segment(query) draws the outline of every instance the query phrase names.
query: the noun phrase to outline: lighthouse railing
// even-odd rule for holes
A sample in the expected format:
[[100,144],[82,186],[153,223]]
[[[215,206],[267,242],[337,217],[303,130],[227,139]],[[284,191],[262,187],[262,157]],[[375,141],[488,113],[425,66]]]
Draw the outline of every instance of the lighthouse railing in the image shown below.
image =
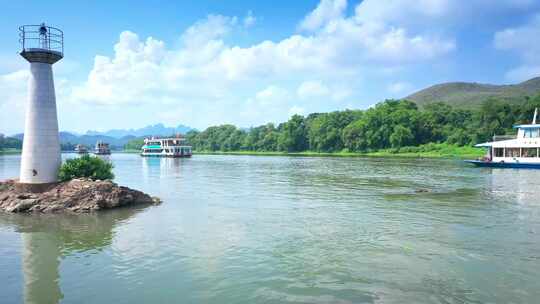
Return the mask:
[[[54,27],[42,25],[24,25],[19,27],[19,41],[22,47],[22,51],[27,51],[31,49],[41,49],[60,53],[62,56],[64,53],[64,36],[63,32],[59,29]],[[41,30],[44,27],[46,30],[44,34]]]

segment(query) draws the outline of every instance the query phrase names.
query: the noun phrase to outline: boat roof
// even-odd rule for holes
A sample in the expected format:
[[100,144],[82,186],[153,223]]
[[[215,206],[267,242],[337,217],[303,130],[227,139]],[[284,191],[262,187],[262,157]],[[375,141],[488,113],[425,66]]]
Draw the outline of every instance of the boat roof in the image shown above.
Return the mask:
[[148,141],[157,141],[155,142],[159,141],[172,140],[186,140],[185,138],[181,137],[177,138],[175,137],[173,138],[144,138]]
[[528,138],[530,139],[513,139],[497,141],[480,143],[481,144],[476,144],[475,147],[509,147],[507,148],[516,147],[536,147],[540,146],[540,144],[537,139],[533,138]]
[[520,128],[524,129],[535,128],[540,128],[540,124],[522,124],[518,125],[514,125],[513,128]]
[[494,142],[486,142],[484,143],[480,143],[475,145],[475,147],[491,147],[493,143]]

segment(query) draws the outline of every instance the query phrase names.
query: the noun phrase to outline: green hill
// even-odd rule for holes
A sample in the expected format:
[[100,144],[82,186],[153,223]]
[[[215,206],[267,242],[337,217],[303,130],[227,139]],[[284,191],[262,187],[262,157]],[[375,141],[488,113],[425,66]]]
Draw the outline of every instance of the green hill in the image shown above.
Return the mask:
[[540,94],[540,76],[527,81],[513,85],[496,85],[473,83],[460,82],[446,83],[435,85],[415,93],[404,98],[415,102],[420,106],[435,102],[442,102],[450,104],[457,107],[472,108],[478,107],[483,101],[489,98],[497,98],[510,103],[517,103],[525,101],[525,97]]

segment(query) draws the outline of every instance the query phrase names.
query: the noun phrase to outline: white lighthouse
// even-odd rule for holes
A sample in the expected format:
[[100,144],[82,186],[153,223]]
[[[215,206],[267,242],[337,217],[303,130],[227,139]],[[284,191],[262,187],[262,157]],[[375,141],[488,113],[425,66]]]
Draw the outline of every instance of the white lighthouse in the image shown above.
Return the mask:
[[52,65],[63,58],[63,31],[42,24],[40,25],[26,25],[20,27],[20,39],[22,46],[21,56],[25,58],[30,64],[30,76],[28,86],[28,93],[24,137],[20,171],[20,183],[29,184],[46,184],[56,182],[59,167],[61,163],[56,102]]

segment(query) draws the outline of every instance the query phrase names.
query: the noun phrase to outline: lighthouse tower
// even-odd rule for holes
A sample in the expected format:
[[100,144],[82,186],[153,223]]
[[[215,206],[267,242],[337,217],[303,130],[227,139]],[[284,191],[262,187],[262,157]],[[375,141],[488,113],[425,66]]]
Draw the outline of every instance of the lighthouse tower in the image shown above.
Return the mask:
[[63,58],[63,32],[58,29],[48,26],[43,23],[39,25],[25,25],[20,27],[20,40],[22,47],[20,55],[30,63],[30,76],[28,86],[28,95],[26,112],[24,137],[20,171],[20,183],[27,184],[46,184],[56,182],[59,167],[61,163],[56,102],[52,65]]

